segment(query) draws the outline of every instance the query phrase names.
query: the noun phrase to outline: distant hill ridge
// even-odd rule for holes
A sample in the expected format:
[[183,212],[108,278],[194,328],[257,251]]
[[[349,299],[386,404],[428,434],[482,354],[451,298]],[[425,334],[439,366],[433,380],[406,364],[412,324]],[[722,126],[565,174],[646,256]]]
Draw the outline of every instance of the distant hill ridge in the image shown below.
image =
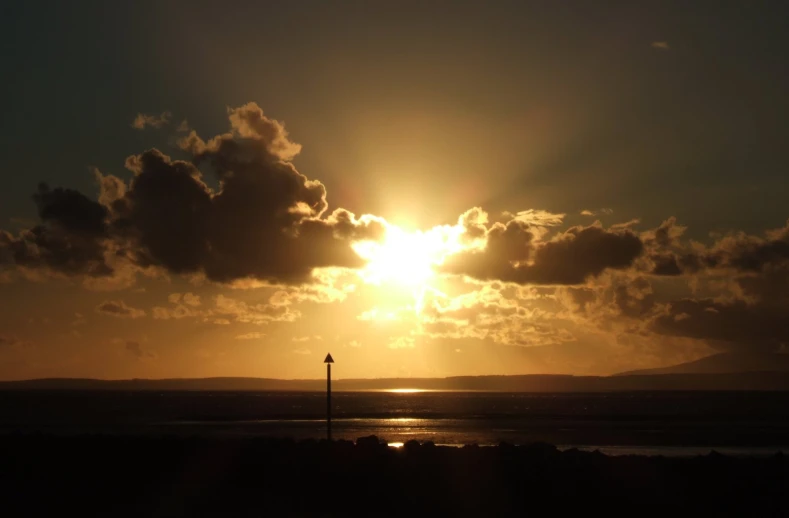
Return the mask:
[[698,360],[667,367],[629,371],[618,374],[616,376],[637,375],[693,374],[717,374],[755,372],[789,372],[789,354],[777,353],[718,353]]
[[[636,372],[613,376],[531,375],[509,376],[463,376],[443,378],[342,379],[333,381],[333,391],[385,390],[399,388],[410,388],[441,391],[489,391],[549,393],[554,392],[592,392],[682,390],[747,390],[784,391],[789,390],[789,370],[722,373],[685,373],[643,374]],[[223,378],[106,380],[58,378],[0,382],[0,390],[129,390],[176,391],[325,391],[325,380],[283,380],[264,378]]]

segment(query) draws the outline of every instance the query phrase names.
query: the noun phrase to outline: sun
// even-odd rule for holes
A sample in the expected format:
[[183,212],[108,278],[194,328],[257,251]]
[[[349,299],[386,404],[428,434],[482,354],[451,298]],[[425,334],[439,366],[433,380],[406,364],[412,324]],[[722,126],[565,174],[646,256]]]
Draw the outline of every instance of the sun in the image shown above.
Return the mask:
[[384,240],[380,242],[369,241],[357,243],[354,248],[359,255],[368,261],[361,274],[366,282],[374,284],[393,283],[401,286],[415,288],[425,285],[433,276],[434,249],[421,233],[408,233],[395,226],[388,226]]
[[384,238],[381,242],[369,241],[356,242],[353,246],[357,254],[367,261],[367,265],[359,272],[364,281],[371,284],[391,284],[420,291],[429,286],[436,274],[434,268],[442,263],[446,256],[459,250],[459,236],[462,230],[452,226],[438,226],[426,231],[406,231],[394,225],[387,224]]

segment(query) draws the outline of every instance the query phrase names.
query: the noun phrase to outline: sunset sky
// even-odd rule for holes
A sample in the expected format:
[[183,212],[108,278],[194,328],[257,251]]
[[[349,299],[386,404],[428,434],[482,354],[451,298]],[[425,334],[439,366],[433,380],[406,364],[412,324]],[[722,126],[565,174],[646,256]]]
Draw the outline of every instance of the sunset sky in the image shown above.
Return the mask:
[[296,1],[284,2],[18,2],[0,8],[3,113],[0,124],[0,380],[51,377],[140,378],[240,376],[316,379],[330,350],[338,378],[543,373],[604,374],[684,362],[722,351],[783,351],[789,344],[789,186],[787,179],[789,8],[785,2],[590,2]]

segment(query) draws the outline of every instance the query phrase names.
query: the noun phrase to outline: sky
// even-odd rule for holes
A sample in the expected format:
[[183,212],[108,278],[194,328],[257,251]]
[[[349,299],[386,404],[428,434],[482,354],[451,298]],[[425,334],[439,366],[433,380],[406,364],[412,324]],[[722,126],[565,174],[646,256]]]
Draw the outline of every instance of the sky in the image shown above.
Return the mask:
[[784,2],[508,2],[324,2],[5,2],[0,9],[3,114],[0,125],[0,380],[51,377],[136,378],[239,376],[318,378],[326,352],[332,353],[338,378],[554,373],[601,375],[678,363],[720,352],[784,352],[789,344],[789,187],[784,146],[789,132],[787,7]]

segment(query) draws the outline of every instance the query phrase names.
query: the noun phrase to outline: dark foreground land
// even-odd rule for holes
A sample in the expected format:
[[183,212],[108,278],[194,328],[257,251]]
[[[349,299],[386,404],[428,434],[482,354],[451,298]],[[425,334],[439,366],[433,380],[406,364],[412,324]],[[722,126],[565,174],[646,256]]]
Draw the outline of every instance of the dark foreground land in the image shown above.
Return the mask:
[[789,463],[781,453],[769,458],[730,458],[715,453],[697,458],[617,457],[574,450],[561,452],[551,445],[480,447],[451,448],[413,442],[400,449],[389,448],[374,437],[338,442],[263,439],[91,436],[8,435],[0,437],[0,504],[3,516],[370,516],[503,516],[548,513],[558,516],[602,511],[606,515],[664,515],[668,513],[738,516],[785,516],[785,499],[789,486]]

